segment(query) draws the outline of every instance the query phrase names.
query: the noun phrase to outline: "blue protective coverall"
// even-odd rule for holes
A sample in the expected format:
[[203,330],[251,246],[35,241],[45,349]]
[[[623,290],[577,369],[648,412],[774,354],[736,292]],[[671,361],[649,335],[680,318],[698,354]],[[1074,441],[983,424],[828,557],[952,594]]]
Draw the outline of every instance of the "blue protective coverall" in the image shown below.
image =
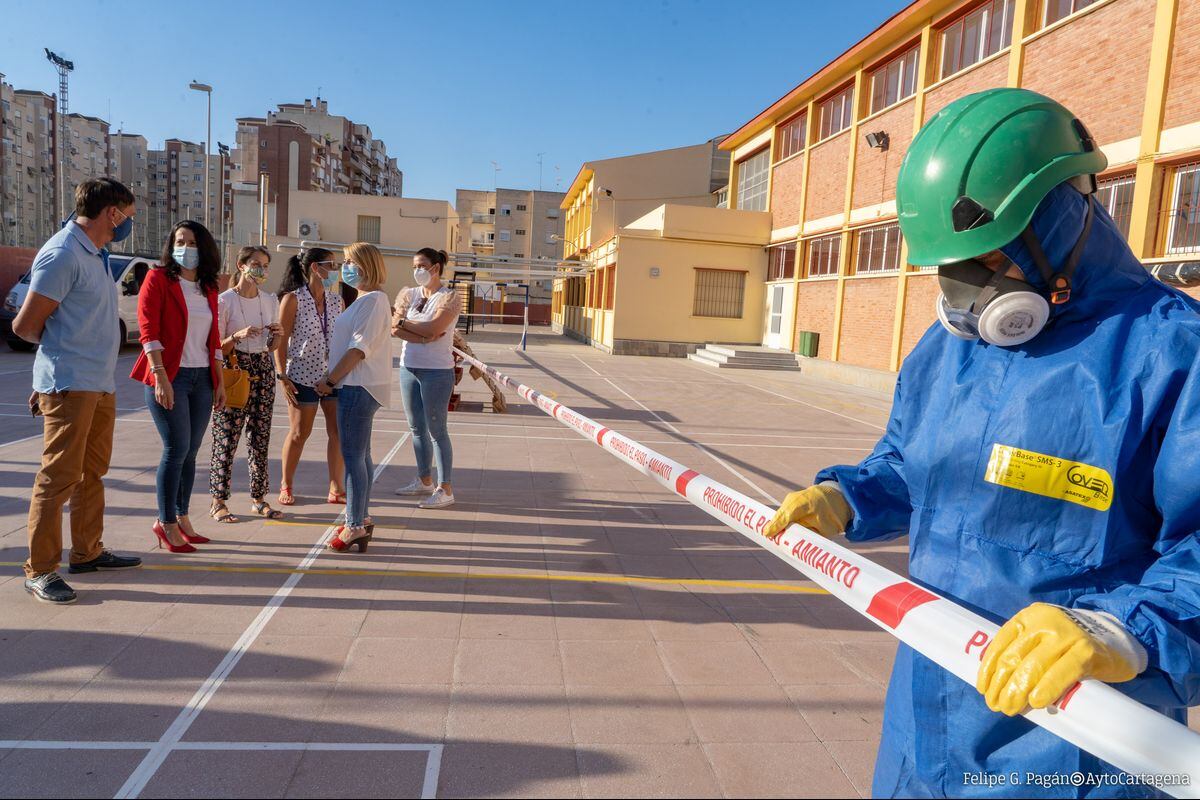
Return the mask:
[[[1151,278],[1131,252],[1112,220],[1097,204],[1092,230],[1073,280],[1073,294],[1040,334],[1024,345],[1008,348],[958,339],[935,323],[903,363],[886,432],[870,456],[857,465],[823,469],[815,481],[836,480],[855,514],[847,538],[863,542],[910,535],[909,575],[918,582],[1000,624],[1034,601],[1107,612],[1115,616],[1148,650],[1149,669],[1117,689],[1182,722],[1188,706],[1200,703],[1200,330],[1200,306],[1183,294]],[[983,786],[964,783],[964,773],[1118,773],[1112,767],[1020,717],[1012,718],[990,711],[976,689],[901,643],[890,682],[872,792],[873,796],[1158,796],[1146,786]],[[984,481],[995,443],[1102,468],[1112,477],[1112,501],[1108,511]],[[1062,264],[1082,230],[1087,198],[1063,184],[1041,201],[1033,225],[1051,264]],[[1046,285],[1019,239],[1003,249],[1039,291]]]

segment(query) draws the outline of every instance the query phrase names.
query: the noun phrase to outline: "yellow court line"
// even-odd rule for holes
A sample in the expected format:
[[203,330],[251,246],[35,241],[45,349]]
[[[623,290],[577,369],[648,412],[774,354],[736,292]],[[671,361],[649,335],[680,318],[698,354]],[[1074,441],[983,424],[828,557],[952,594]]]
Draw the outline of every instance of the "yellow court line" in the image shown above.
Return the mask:
[[[618,575],[543,575],[516,573],[472,573],[445,571],[320,568],[301,569],[266,567],[240,567],[206,564],[143,564],[142,569],[154,571],[192,571],[220,573],[337,576],[368,576],[531,581],[543,581],[635,585],[642,584],[739,588],[819,595],[827,595],[828,591],[819,587],[797,586],[776,583],[710,579],[679,579]],[[0,567],[21,567],[24,562],[0,562]]]

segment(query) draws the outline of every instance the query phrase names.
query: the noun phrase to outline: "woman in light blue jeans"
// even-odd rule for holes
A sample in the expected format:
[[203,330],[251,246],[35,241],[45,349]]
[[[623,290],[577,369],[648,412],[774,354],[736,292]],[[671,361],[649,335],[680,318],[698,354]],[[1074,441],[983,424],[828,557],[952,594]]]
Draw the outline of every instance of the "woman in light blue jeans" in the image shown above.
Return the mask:
[[[453,290],[442,284],[442,276],[447,263],[447,253],[424,247],[413,259],[415,287],[400,291],[394,307],[392,333],[405,341],[401,360],[400,381],[405,411],[411,432],[418,475],[414,481],[396,490],[397,495],[422,496],[421,508],[441,508],[454,504],[451,480],[453,453],[447,430],[448,403],[454,386],[453,329],[459,317],[459,301]],[[438,483],[433,482],[432,467],[435,460],[438,472]]]

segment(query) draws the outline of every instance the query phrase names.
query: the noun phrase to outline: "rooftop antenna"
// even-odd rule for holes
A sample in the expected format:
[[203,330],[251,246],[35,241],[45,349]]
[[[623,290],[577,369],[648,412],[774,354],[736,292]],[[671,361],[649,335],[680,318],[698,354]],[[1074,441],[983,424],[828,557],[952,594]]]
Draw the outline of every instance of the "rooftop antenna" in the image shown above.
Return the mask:
[[57,131],[60,154],[55,166],[57,174],[58,196],[58,213],[60,221],[66,218],[65,191],[66,175],[69,157],[69,150],[67,130],[68,98],[68,75],[74,68],[74,63],[45,48],[46,58],[53,64],[59,74],[59,117]]
[[546,153],[542,152],[537,154],[537,159],[539,170],[539,191],[544,190],[543,181],[543,157]]

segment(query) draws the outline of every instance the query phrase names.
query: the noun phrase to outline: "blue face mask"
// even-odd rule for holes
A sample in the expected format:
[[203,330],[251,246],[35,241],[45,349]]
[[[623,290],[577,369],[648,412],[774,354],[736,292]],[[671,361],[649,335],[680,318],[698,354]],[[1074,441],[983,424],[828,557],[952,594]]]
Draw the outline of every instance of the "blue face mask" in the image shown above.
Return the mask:
[[176,263],[182,267],[188,269],[194,269],[198,267],[199,261],[198,248],[191,246],[176,246],[172,252],[172,256]]
[[113,228],[112,242],[120,242],[128,238],[131,233],[133,225],[133,218],[130,216],[125,216],[124,220]]
[[341,280],[352,288],[357,288],[361,281],[361,276],[358,270],[358,266],[352,262],[347,262],[342,266],[341,273]]
[[332,290],[337,285],[339,278],[338,273],[334,271],[329,271],[331,272],[322,279],[322,284],[326,290]]

